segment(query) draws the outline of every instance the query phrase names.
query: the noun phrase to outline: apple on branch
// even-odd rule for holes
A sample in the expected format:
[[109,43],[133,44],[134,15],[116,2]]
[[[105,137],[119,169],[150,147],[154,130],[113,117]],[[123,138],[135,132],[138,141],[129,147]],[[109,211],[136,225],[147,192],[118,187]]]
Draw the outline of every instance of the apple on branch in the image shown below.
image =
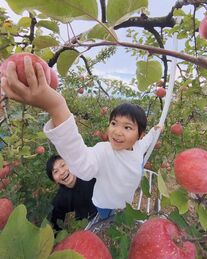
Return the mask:
[[138,230],[133,239],[131,245],[129,252],[129,256],[128,259],[196,259],[196,247],[192,242],[186,241],[186,236],[184,232],[177,227],[174,223],[167,219],[156,217],[144,222]]
[[192,148],[184,151],[178,154],[177,155],[174,161],[174,170],[176,179],[179,184],[185,189],[190,192],[197,194],[207,194],[207,151],[203,149],[199,148]]
[[207,16],[205,16],[201,22],[199,26],[199,34],[201,38],[206,39],[207,39]]
[[172,125],[171,126],[170,130],[172,134],[179,136],[183,134],[183,127],[181,123],[179,122],[177,122]]
[[45,153],[45,149],[44,146],[40,146],[38,147],[37,147],[35,151],[37,155],[38,154],[42,154]]
[[11,213],[12,213],[13,209],[13,204],[11,200],[6,198],[1,198],[0,201],[0,230],[2,230],[6,224]]
[[165,88],[161,87],[157,87],[155,92],[156,96],[160,97],[158,98],[162,98],[166,95],[166,91]]
[[85,259],[112,259],[112,257],[108,249],[104,243],[97,235],[90,231],[86,230],[79,230],[70,235],[63,240],[55,246],[53,252],[57,251],[61,251],[66,249],[70,249],[84,256]]

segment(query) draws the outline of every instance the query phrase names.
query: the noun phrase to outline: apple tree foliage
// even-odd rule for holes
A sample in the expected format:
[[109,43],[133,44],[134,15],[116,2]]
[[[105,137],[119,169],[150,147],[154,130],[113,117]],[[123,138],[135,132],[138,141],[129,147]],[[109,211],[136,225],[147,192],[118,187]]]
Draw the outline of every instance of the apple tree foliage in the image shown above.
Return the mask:
[[[158,122],[162,111],[165,99],[156,97],[155,93],[156,87],[161,86],[167,89],[169,85],[171,57],[177,58],[177,70],[171,105],[168,116],[165,122],[165,128],[160,138],[161,147],[154,150],[149,160],[152,170],[159,173],[157,179],[152,179],[155,186],[154,194],[150,194],[148,178],[144,177],[141,186],[145,196],[156,200],[156,195],[162,195],[160,212],[176,223],[188,233],[189,239],[196,241],[199,256],[205,258],[207,252],[205,231],[207,230],[207,196],[192,195],[180,187],[176,182],[173,170],[173,162],[176,154],[188,148],[199,147],[207,150],[207,71],[206,51],[207,41],[200,37],[198,30],[201,19],[204,17],[207,5],[205,0],[183,1],[176,1],[167,15],[160,17],[154,17],[149,14],[148,6],[150,1],[144,0],[137,1],[127,0],[77,0],[52,0],[48,1],[30,0],[6,0],[12,11],[20,15],[20,19],[14,22],[5,9],[0,8],[0,61],[12,54],[25,51],[35,53],[45,60],[51,67],[55,67],[59,76],[59,89],[65,97],[71,110],[75,115],[80,130],[87,145],[93,145],[102,139],[107,127],[108,116],[113,107],[121,102],[130,100],[141,105],[146,111],[149,123],[149,128]],[[29,220],[40,227],[50,208],[50,202],[57,188],[47,178],[44,172],[46,161],[55,150],[42,131],[43,124],[49,119],[47,114],[40,110],[18,104],[6,99],[1,99],[0,119],[0,139],[1,143],[0,168],[4,167],[5,161],[11,164],[19,160],[18,166],[14,166],[8,178],[11,182],[7,186],[1,185],[0,195],[10,197],[16,206],[22,203],[26,205]],[[14,212],[7,225],[0,235],[0,256],[4,251],[3,245],[12,231],[26,231],[28,236],[35,236],[30,243],[28,253],[35,258],[34,251],[42,249],[35,240],[39,234],[48,240],[47,249],[41,252],[47,254],[51,249],[51,245],[54,241],[49,227],[37,229],[25,220],[25,210],[21,205]],[[114,258],[126,258],[129,245],[129,228],[134,229],[133,219],[145,219],[148,215],[142,213],[127,205],[124,214],[117,215],[115,225],[110,228],[109,235],[114,241],[115,245],[112,249]],[[126,52],[134,58],[135,75],[129,82],[97,75],[94,71],[100,63],[109,63],[111,58],[116,56],[120,49]],[[170,131],[171,125],[180,121],[184,130],[181,136],[173,135]],[[168,42],[172,40],[174,33],[177,33],[179,51],[168,48]],[[89,21],[89,29],[81,33],[76,34],[76,26]],[[22,228],[16,229],[13,222],[15,218],[21,217],[22,223]],[[39,146],[44,146],[47,151],[43,154],[36,154],[35,149]],[[123,41],[119,35],[119,31],[124,31],[127,40]],[[103,115],[100,110],[104,107],[108,107],[108,112]],[[156,214],[156,207],[150,211],[150,215]],[[22,244],[28,247],[28,240],[22,240]],[[63,39],[63,30],[67,32],[67,39]],[[123,57],[123,68],[125,68],[125,61]],[[168,167],[160,166],[167,163]],[[14,250],[16,254],[22,252]],[[10,247],[19,246],[10,244]]]

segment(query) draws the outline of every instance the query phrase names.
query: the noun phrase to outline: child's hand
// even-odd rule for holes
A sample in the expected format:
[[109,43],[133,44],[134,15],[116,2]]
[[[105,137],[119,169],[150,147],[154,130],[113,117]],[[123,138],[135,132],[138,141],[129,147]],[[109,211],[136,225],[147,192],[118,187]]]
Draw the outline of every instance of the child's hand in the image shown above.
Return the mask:
[[159,129],[161,133],[162,132],[164,131],[164,127],[159,124],[158,124],[154,126],[154,129],[157,130]]
[[[1,82],[1,86],[7,97],[17,101],[21,103],[26,104],[43,109],[50,114],[56,125],[60,123],[66,119],[70,114],[68,109],[64,98],[56,91],[50,87],[47,83],[45,76],[44,71],[40,63],[36,63],[34,71],[30,57],[25,57],[24,60],[25,73],[27,81],[29,86],[28,87],[18,80],[18,77],[16,71],[16,66],[14,62],[9,62],[7,68],[6,77],[2,77]],[[55,120],[58,119],[57,124]],[[58,120],[59,115],[60,117]]]

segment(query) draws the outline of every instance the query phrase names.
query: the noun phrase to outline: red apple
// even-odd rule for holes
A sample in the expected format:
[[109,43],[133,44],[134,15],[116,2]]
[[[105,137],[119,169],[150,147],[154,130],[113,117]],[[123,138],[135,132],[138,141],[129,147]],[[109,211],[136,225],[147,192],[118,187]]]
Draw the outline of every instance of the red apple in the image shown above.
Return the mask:
[[97,235],[90,231],[86,230],[81,230],[75,232],[67,237],[55,246],[53,251],[59,251],[67,249],[70,249],[84,256],[85,259],[112,259],[112,257],[108,249],[103,242]]
[[0,169],[0,179],[2,179],[6,177],[11,173],[12,169],[12,165],[8,165],[10,164],[7,165]]
[[38,146],[40,147],[37,147],[35,151],[37,154],[41,154],[45,153],[45,148],[42,146]]
[[205,16],[201,22],[199,26],[199,34],[201,38],[206,39],[207,39],[207,16]]
[[108,136],[107,132],[102,132],[100,137],[102,141],[108,141]]
[[97,130],[93,132],[92,135],[93,136],[101,138],[102,132],[99,130]]
[[180,122],[176,122],[176,123],[172,125],[170,129],[171,133],[176,135],[179,136],[183,134],[183,127]]
[[10,215],[13,210],[13,205],[12,201],[6,198],[1,198],[0,201],[0,230],[2,230],[6,224]]
[[162,142],[158,140],[157,143],[156,143],[154,148],[156,149],[160,149],[162,143],[160,143]]
[[166,91],[165,88],[161,87],[157,87],[156,90],[155,94],[159,97],[162,98],[166,95]]
[[176,179],[179,184],[184,188],[190,192],[198,194],[206,194],[207,192],[207,151],[199,148],[191,148],[193,149],[189,149],[182,152],[177,155],[174,161],[174,170]]
[[84,92],[84,88],[82,87],[81,86],[78,90],[79,95],[80,94],[83,94]]
[[196,249],[194,244],[188,241],[181,241],[185,235],[175,224],[170,221],[166,219],[156,217],[152,219],[145,221],[138,230],[133,239],[131,245],[128,259],[154,259],[152,258],[161,259],[196,259]]
[[50,85],[53,89],[57,89],[58,85],[58,77],[56,72],[51,67],[50,69],[50,74],[51,80]]
[[50,68],[46,62],[35,54],[24,52],[26,53],[20,53],[14,54],[9,57],[5,60],[3,62],[0,67],[0,75],[3,76],[1,75],[5,76],[8,63],[8,62],[12,61],[16,63],[16,69],[18,78],[21,82],[27,86],[28,86],[27,80],[25,74],[24,61],[24,57],[27,56],[31,58],[33,66],[35,66],[35,62],[36,64],[37,62],[41,64],[44,70],[47,82],[48,82],[49,85],[51,81],[50,74]]

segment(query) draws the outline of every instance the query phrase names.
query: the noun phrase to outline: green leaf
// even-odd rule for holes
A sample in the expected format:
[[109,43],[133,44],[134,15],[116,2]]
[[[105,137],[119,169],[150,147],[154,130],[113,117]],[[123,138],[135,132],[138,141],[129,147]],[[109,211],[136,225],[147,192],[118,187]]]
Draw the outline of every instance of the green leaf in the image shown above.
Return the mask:
[[59,57],[57,61],[57,69],[61,76],[66,76],[67,73],[72,64],[73,64],[79,55],[79,53],[75,51],[71,50],[67,50],[63,52],[62,52]]
[[157,61],[146,61],[148,62],[142,61],[138,61],[137,64],[137,69],[136,73],[137,75],[138,87],[140,91],[142,91],[146,90],[148,86],[156,82],[160,81],[160,80],[162,76],[162,68],[161,64]]
[[119,221],[121,224],[125,224],[130,226],[135,223],[133,222],[136,220],[144,220],[148,218],[148,216],[147,214],[142,212],[139,210],[132,208],[132,206],[131,205],[127,203],[126,206],[126,207],[123,212],[119,215],[120,217],[118,220],[118,222],[116,220],[117,220],[116,216],[118,216],[117,214],[115,217],[115,220],[118,224]]
[[7,2],[10,7],[15,13],[20,14],[24,11],[26,10],[30,11],[31,10],[37,10],[48,16],[54,18],[52,19],[58,20],[64,22],[69,22],[74,19],[83,19],[92,20],[97,19],[98,15],[98,9],[96,0],[49,0],[45,1],[39,0],[7,0]]
[[45,49],[43,48],[58,46],[59,44],[59,42],[53,38],[49,36],[40,36],[36,37],[33,41],[34,46],[35,44],[35,48],[40,49]]
[[31,18],[27,17],[22,17],[18,22],[18,24],[17,25],[21,27],[27,28],[31,26],[31,20],[32,22]]
[[36,26],[39,27],[43,27],[56,33],[59,33],[59,28],[57,24],[57,23],[50,21],[42,20],[38,22],[37,22]]
[[20,259],[25,258],[42,259],[46,259],[51,253],[54,241],[53,230],[49,225],[43,228],[39,228],[31,223],[26,219],[26,215],[27,211],[24,205],[20,205],[16,207],[10,216],[8,221],[6,225],[0,235],[0,258],[11,258]]
[[141,182],[141,188],[144,194],[144,196],[145,194],[147,198],[148,196],[148,198],[152,196],[151,195],[149,191],[149,181],[146,176],[143,176]]
[[111,28],[106,27],[106,25],[96,24],[92,29],[85,33],[81,36],[81,40],[83,40],[88,39],[86,40],[93,39],[100,39],[114,42],[115,41],[117,40],[117,36],[114,30]]
[[139,9],[148,7],[148,0],[109,0],[107,6],[107,19],[111,26],[114,26],[128,19],[131,15],[139,10]]
[[177,207],[178,209],[180,214],[183,214],[187,212],[188,210],[188,195],[187,191],[183,190],[185,189],[179,188],[178,190],[174,191],[170,194],[170,200],[171,204]]
[[169,198],[169,193],[164,181],[162,176],[160,172],[158,172],[157,180],[158,182],[158,189],[161,194],[166,197]]
[[207,209],[205,208],[201,205],[199,205],[197,211],[199,217],[199,221],[201,225],[206,232],[207,229]]
[[170,220],[171,220],[175,223],[181,228],[187,229],[188,227],[188,225],[183,217],[184,216],[181,216],[177,210],[172,212],[171,212],[168,217]]
[[51,254],[48,258],[49,259],[84,259],[85,257],[74,251],[67,249],[67,250],[55,252]]
[[122,234],[119,246],[120,248],[120,257],[123,258],[127,258],[130,242],[128,237],[125,233],[124,235]]

